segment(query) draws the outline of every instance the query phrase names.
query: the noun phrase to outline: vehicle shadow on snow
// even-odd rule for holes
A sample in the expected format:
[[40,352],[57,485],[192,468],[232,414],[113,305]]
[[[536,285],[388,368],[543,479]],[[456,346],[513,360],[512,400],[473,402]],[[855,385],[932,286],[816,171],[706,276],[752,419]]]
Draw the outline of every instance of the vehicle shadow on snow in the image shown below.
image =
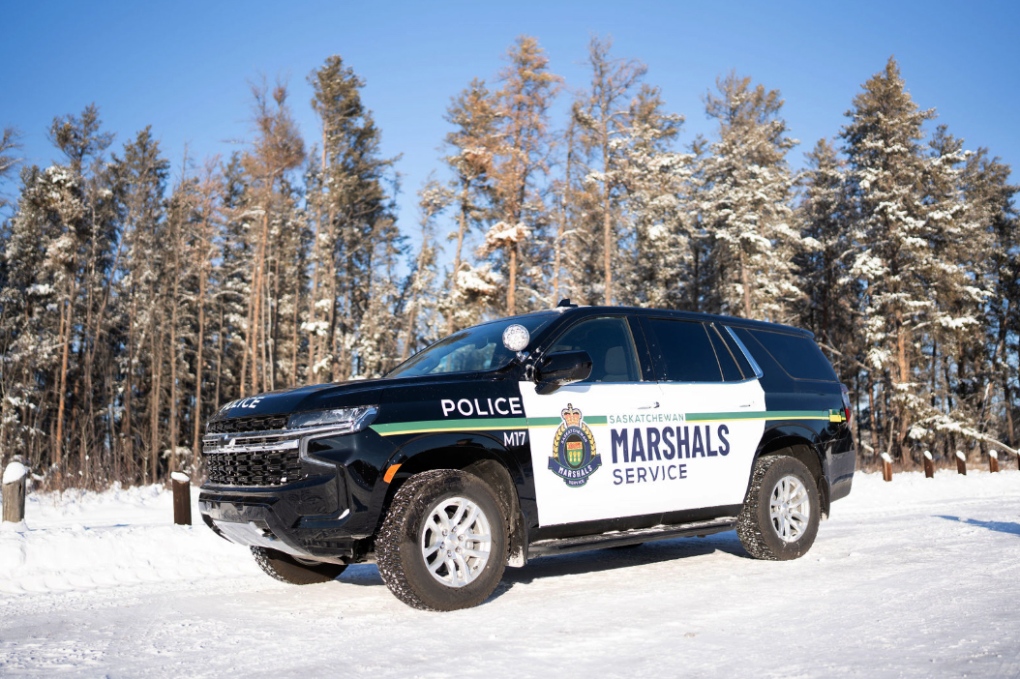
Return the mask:
[[743,558],[747,556],[734,530],[701,538],[676,538],[646,543],[634,548],[609,548],[569,554],[544,556],[531,561],[523,568],[507,568],[496,596],[511,588],[517,583],[528,584],[538,579],[583,573],[592,573],[641,566],[722,552]]
[[[730,531],[701,538],[676,538],[646,543],[633,548],[599,549],[569,554],[545,556],[531,560],[525,568],[507,568],[499,585],[490,600],[499,597],[517,584],[528,584],[538,579],[583,573],[592,573],[641,566],[722,552],[744,558],[748,557],[734,531]],[[341,583],[371,587],[384,585],[376,564],[356,564],[348,567],[338,578]]]
[[1015,535],[1020,535],[1020,524],[1012,522],[994,521],[985,521],[973,519],[963,519],[957,516],[941,515],[935,515],[939,518],[960,523],[984,528],[992,531]]
[[337,579],[342,583],[360,586],[384,586],[384,583],[379,572],[378,567],[374,564],[354,564],[347,567],[344,571]]

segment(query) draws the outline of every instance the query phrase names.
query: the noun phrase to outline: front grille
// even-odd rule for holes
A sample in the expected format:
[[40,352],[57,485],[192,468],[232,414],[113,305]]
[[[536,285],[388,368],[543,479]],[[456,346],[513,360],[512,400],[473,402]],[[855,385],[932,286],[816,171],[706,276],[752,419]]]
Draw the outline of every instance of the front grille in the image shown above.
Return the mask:
[[207,426],[207,433],[211,434],[228,433],[253,432],[283,430],[286,426],[288,416],[274,415],[266,416],[253,416],[210,421]]
[[219,447],[213,452],[206,452],[205,459],[209,483],[238,486],[276,486],[295,481],[301,478],[301,465],[299,452],[296,448],[284,450],[244,450],[236,452],[227,452],[224,447]]
[[216,420],[208,423],[206,435],[203,440],[203,450],[208,482],[213,484],[237,486],[278,486],[301,479],[301,464],[297,441],[293,434],[283,431],[287,422],[287,415],[268,415]]

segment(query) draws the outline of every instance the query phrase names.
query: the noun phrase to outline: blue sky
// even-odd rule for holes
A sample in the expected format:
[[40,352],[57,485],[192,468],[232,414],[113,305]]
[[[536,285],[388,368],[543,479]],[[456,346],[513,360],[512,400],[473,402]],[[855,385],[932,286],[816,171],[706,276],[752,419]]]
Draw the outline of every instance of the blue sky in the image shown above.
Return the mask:
[[[790,156],[795,168],[819,138],[836,136],[859,86],[894,54],[916,103],[937,109],[941,121],[972,148],[985,146],[1015,168],[1020,162],[1020,135],[1015,124],[1020,106],[1020,3],[1010,2],[599,2],[258,2],[176,2],[7,2],[0,11],[4,26],[0,49],[0,127],[13,125],[22,131],[25,161],[44,165],[58,158],[45,133],[54,116],[80,112],[90,101],[99,105],[106,130],[116,133],[115,150],[149,124],[178,173],[185,150],[198,161],[218,153],[224,157],[250,137],[250,83],[264,76],[289,82],[293,112],[309,145],[319,137],[306,75],[336,53],[367,82],[362,96],[382,131],[384,153],[403,156],[397,166],[403,177],[400,221],[406,233],[415,231],[414,193],[440,161],[442,140],[449,129],[442,116],[451,98],[477,76],[492,82],[513,39],[522,33],[536,36],[550,57],[550,69],[566,78],[568,88],[582,88],[588,79],[583,64],[590,35],[613,36],[615,56],[639,59],[648,65],[646,82],[661,87],[668,109],[686,116],[682,142],[713,131],[703,111],[703,97],[718,77],[732,70],[782,92],[790,133],[802,143]],[[553,124],[562,127],[570,92],[563,92]],[[11,196],[17,188],[10,182],[0,190]]]

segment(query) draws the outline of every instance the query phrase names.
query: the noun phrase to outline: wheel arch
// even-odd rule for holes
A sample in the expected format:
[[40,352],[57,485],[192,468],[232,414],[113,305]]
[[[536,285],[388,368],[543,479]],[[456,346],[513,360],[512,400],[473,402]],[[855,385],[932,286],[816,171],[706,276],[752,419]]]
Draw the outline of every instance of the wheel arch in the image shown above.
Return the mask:
[[388,463],[387,469],[399,465],[387,489],[380,523],[384,518],[397,491],[409,479],[419,473],[436,469],[458,469],[478,476],[492,488],[507,518],[508,542],[508,565],[523,566],[526,558],[527,531],[521,508],[518,490],[523,483],[522,471],[510,451],[498,441],[488,436],[473,434],[439,434],[415,439],[399,449]]
[[[814,479],[819,494],[820,510],[823,517],[828,517],[830,508],[830,499],[829,484],[824,473],[823,460],[821,454],[808,436],[812,434],[811,429],[796,427],[785,427],[773,431],[770,437],[768,431],[755,455],[755,460],[762,457],[773,455],[785,455],[799,460],[806,466]],[[750,489],[751,480],[750,475],[747,482]]]

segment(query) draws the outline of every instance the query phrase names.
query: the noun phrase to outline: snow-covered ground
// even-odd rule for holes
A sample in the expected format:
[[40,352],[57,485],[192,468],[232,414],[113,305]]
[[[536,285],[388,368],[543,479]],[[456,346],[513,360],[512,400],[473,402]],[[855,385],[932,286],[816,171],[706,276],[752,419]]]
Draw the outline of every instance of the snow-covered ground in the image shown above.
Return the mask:
[[814,548],[798,562],[770,563],[746,558],[734,533],[653,543],[632,550],[607,550],[535,560],[524,569],[509,569],[496,595],[477,609],[441,614],[414,611],[390,596],[373,565],[351,566],[337,582],[303,587],[283,585],[260,572],[246,550],[219,539],[203,525],[174,527],[170,493],[153,487],[94,494],[28,495],[27,530],[0,529],[0,676],[169,677],[362,677],[605,677],[1020,677],[1020,471],[996,474],[940,472],[934,480],[904,473],[885,484],[879,475],[857,474],[851,496],[833,505],[833,517],[822,524]]

